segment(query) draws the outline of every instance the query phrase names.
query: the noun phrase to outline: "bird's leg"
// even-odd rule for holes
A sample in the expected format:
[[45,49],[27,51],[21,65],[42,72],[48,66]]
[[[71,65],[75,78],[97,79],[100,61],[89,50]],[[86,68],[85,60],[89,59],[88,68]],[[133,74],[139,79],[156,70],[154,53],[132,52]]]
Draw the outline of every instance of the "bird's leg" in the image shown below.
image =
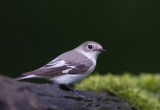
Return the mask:
[[60,84],[59,87],[64,90],[68,91],[78,97],[82,98],[86,98],[86,96],[84,96],[79,93],[77,93],[79,92],[75,90],[67,85],[63,84]]

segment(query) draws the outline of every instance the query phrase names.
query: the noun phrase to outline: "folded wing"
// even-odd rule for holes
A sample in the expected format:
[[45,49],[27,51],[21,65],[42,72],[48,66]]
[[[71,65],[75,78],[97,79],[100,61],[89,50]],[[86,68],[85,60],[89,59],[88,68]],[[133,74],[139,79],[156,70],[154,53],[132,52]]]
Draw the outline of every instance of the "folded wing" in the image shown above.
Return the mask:
[[65,74],[77,74],[86,72],[92,65],[92,62],[91,61],[87,61],[82,64],[80,63],[74,63],[66,60],[62,60],[58,59],[60,60],[53,61],[36,70],[29,72],[24,73],[23,76],[31,75],[46,76],[55,76]]

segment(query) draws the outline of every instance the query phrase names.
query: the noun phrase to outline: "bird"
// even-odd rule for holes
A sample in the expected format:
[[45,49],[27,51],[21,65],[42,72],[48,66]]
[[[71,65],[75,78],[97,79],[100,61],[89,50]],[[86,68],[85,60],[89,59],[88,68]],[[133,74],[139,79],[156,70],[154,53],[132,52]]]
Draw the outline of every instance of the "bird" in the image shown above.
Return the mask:
[[96,42],[92,41],[86,41],[77,47],[72,50],[66,52],[60,55],[45,65],[35,70],[23,73],[22,75],[14,79],[19,80],[21,80],[31,78],[41,78],[46,79],[53,82],[54,83],[59,85],[64,89],[69,91],[77,96],[81,97],[78,92],[68,86],[69,85],[80,81],[91,74],[94,70],[96,66],[97,59],[99,54],[103,52],[106,52],[100,44]]

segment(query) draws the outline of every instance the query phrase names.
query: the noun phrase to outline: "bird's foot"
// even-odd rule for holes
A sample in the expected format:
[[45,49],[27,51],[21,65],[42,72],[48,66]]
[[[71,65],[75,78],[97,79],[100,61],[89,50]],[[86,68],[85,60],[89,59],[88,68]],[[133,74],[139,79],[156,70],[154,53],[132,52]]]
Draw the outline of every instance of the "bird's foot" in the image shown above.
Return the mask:
[[67,85],[63,84],[62,84],[58,86],[60,87],[60,88],[67,91],[71,93],[77,97],[84,99],[87,99],[87,97],[81,94],[77,91]]

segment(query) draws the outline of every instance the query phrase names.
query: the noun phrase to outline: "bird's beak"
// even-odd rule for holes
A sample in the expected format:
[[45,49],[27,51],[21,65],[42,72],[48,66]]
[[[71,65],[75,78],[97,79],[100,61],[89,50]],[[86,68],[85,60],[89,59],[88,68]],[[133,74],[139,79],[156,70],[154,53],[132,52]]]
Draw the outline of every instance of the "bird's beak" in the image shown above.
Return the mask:
[[102,49],[98,49],[99,52],[108,52],[106,50]]

